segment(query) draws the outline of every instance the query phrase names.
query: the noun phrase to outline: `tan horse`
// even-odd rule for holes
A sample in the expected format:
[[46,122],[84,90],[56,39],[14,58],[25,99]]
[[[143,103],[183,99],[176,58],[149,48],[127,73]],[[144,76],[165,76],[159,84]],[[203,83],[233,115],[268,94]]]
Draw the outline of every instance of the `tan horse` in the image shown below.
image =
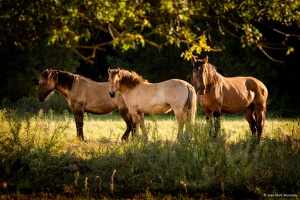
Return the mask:
[[140,76],[134,72],[130,72],[125,70],[116,69],[110,70],[109,68],[108,73],[109,73],[110,91],[109,93],[113,99],[117,91],[121,93],[132,117],[137,133],[140,124],[144,133],[144,118],[143,114],[164,114],[173,109],[179,126],[178,134],[183,133],[183,128],[188,116],[188,110],[190,110],[190,124],[193,125],[195,121],[197,99],[195,91],[192,85],[182,80],[177,79],[173,79],[158,83],[149,83]]
[[252,77],[224,77],[216,71],[216,68],[208,62],[208,56],[204,60],[193,58],[192,61],[193,65],[192,76],[192,81],[196,86],[198,93],[198,100],[202,108],[203,113],[210,119],[212,115],[217,118],[216,132],[220,127],[219,117],[221,113],[227,113],[231,114],[243,111],[250,126],[253,135],[257,134],[260,140],[263,133],[263,129],[265,121],[266,111],[266,103],[268,95],[268,91],[265,85],[257,79]]
[[67,72],[56,70],[45,70],[42,74],[39,80],[39,85],[37,97],[40,102],[44,102],[47,96],[55,89],[65,96],[69,105],[73,112],[75,119],[77,131],[77,137],[82,140],[84,140],[83,129],[83,116],[84,112],[88,112],[94,114],[105,114],[110,112],[116,109],[118,109],[125,122],[126,122],[127,128],[121,139],[126,139],[129,135],[132,130],[132,120],[122,96],[118,93],[115,99],[113,99],[108,95],[109,89],[109,82],[96,82],[82,76],[72,74]]

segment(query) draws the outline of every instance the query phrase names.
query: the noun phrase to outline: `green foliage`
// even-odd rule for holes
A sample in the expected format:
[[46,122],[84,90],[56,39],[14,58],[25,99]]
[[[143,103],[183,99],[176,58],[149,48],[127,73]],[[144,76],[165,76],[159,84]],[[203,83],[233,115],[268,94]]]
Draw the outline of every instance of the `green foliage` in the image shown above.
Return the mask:
[[[249,197],[256,198],[261,197],[266,193],[295,194],[299,195],[299,170],[294,166],[299,166],[300,137],[296,134],[300,131],[299,120],[285,122],[270,119],[267,123],[265,136],[261,144],[257,144],[257,140],[250,135],[250,131],[244,131],[245,120],[229,119],[222,119],[221,133],[215,138],[211,138],[207,131],[212,128],[203,120],[198,120],[195,128],[188,127],[185,133],[177,139],[172,126],[168,125],[164,130],[163,125],[169,123],[166,117],[146,117],[149,140],[144,136],[135,137],[125,142],[118,142],[123,128],[119,131],[120,119],[115,116],[107,116],[94,118],[90,115],[86,115],[85,124],[88,141],[83,143],[76,140],[75,125],[70,125],[70,116],[66,114],[58,116],[51,112],[47,114],[41,113],[37,116],[23,118],[1,109],[1,155],[6,155],[1,158],[1,182],[8,185],[0,190],[14,190],[18,188],[20,192],[25,190],[39,192],[57,193],[71,197],[94,197],[99,198],[110,197],[114,198],[131,197],[144,193],[144,198],[151,199],[157,195],[168,194],[181,199],[191,196],[200,198],[203,194],[215,197]],[[228,128],[235,124],[239,128]]]
[[[51,0],[42,0],[37,2],[17,1],[1,2],[1,27],[8,27],[1,29],[1,45],[9,44],[18,46],[40,40],[48,32],[51,36],[48,43],[60,43],[72,50],[87,62],[92,63],[96,51],[107,45],[119,47],[123,50],[135,49],[146,44],[160,48],[165,45],[173,44],[177,46],[184,45],[194,49],[184,53],[186,59],[189,59],[194,50],[198,53],[202,50],[209,50],[210,45],[201,39],[204,35],[210,37],[212,31],[217,30],[222,34],[226,33],[232,36],[239,37],[242,44],[264,48],[279,42],[285,49],[287,53],[291,53],[293,45],[288,45],[280,39],[266,43],[272,36],[262,34],[267,26],[287,39],[300,36],[283,30],[287,27],[291,27],[299,21],[299,1],[262,1],[257,0],[237,1],[217,0],[201,1],[168,0],[154,1],[132,1],[128,0],[118,1],[99,0],[95,1],[81,0],[63,2]],[[111,36],[104,41],[94,43],[96,38],[101,38],[105,35]],[[81,45],[81,41],[89,41],[92,37],[94,42],[90,45]],[[160,37],[162,42],[158,44],[154,37]],[[91,51],[89,55],[83,53],[87,48]],[[279,30],[278,26],[285,27]]]
[[205,36],[206,35],[202,35],[199,40],[199,43],[198,44],[194,44],[186,51],[181,54],[181,56],[185,58],[187,60],[191,60],[194,55],[194,54],[199,55],[201,54],[203,50],[206,51],[210,51],[211,48],[207,45],[206,40],[207,40]]
[[[237,76],[242,75],[253,76],[263,81],[269,90],[268,110],[275,115],[288,116],[295,116],[299,115],[297,90],[298,80],[294,72],[298,70],[299,44],[298,36],[299,6],[299,1],[269,1],[263,2],[255,0],[241,1],[195,1],[189,2],[180,0],[172,1],[111,1],[103,0],[91,1],[87,0],[62,2],[57,0],[25,1],[17,1],[13,0],[1,2],[0,25],[1,23],[0,42],[1,47],[0,54],[0,96],[2,108],[9,106],[17,102],[17,110],[28,110],[37,104],[33,99],[36,95],[37,80],[41,72],[46,68],[62,69],[71,72],[77,72],[98,81],[100,72],[102,81],[107,81],[107,67],[119,67],[136,71],[150,80],[154,82],[165,80],[171,78],[180,78],[186,81],[190,68],[190,62],[186,62],[195,54],[200,58],[209,55],[211,63],[216,65],[219,71],[226,76]],[[79,64],[78,59],[68,50],[71,50],[87,63]],[[271,62],[264,55],[275,61],[285,61],[285,64]],[[96,53],[100,50],[104,50],[101,55]],[[67,109],[65,105],[61,110]],[[25,101],[30,106],[25,106]]]

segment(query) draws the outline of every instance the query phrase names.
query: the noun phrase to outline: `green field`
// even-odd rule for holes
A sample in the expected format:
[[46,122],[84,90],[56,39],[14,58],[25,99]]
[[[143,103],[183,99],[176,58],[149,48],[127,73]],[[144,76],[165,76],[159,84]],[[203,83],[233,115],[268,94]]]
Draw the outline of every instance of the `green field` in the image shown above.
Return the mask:
[[55,198],[59,199],[70,198],[120,198],[153,199],[157,198],[174,199],[233,197],[240,198],[253,198],[276,195],[287,195],[300,198],[300,119],[267,118],[264,135],[261,144],[257,144],[256,138],[252,137],[246,120],[241,116],[223,116],[221,120],[221,130],[216,138],[210,137],[209,132],[211,128],[204,116],[198,113],[196,124],[193,128],[188,127],[184,134],[177,139],[177,127],[176,122],[172,114],[160,116],[146,116],[146,127],[148,131],[148,136],[141,135],[122,142],[120,138],[125,130],[125,124],[117,114],[111,114],[99,116],[86,114],[84,121],[84,131],[86,142],[81,142],[76,139],[76,129],[73,116],[68,113],[58,114],[52,112],[44,113],[40,111],[39,115],[19,114],[0,109],[0,151],[1,155],[0,174],[0,199],[27,196],[48,199]]

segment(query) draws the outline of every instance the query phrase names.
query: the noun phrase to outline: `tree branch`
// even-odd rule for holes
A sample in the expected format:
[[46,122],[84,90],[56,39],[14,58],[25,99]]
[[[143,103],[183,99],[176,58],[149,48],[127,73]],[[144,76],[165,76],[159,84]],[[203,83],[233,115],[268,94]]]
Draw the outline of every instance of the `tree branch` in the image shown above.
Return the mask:
[[295,37],[300,38],[300,35],[286,33],[275,28],[270,27],[272,30],[278,33],[287,37],[287,38],[290,37]]
[[[112,43],[110,42],[102,42],[104,43],[100,43],[96,45],[90,46],[81,46],[83,45],[75,46],[70,46],[69,48],[75,53],[82,59],[91,64],[94,64],[94,61],[91,59],[95,58],[97,50],[101,50],[105,51],[106,50],[100,47],[104,46],[109,45]],[[78,49],[93,49],[92,54],[88,56],[84,56],[83,54],[78,51]]]
[[152,41],[145,39],[144,38],[145,43],[146,43],[159,49],[161,49],[163,45],[166,45],[164,44],[157,44]]
[[80,53],[75,47],[71,46],[70,49],[72,51],[76,54],[82,59],[87,62],[91,64],[94,64],[94,61],[90,60],[92,59],[89,59]]
[[261,45],[257,45],[257,46],[264,54],[266,56],[271,60],[275,62],[281,63],[285,63],[283,61],[277,60],[272,57],[265,51]]

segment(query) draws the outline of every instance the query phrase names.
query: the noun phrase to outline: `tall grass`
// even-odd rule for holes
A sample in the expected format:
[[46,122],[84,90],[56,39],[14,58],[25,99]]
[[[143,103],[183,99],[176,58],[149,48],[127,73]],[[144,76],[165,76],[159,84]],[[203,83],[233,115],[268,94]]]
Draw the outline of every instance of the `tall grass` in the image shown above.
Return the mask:
[[72,116],[67,113],[59,116],[52,112],[46,113],[41,112],[36,116],[19,116],[12,112],[0,110],[0,151],[1,155],[0,172],[1,192],[5,194],[13,191],[29,192],[36,191],[63,194],[72,197],[78,196],[89,197],[133,197],[142,193],[144,198],[151,199],[152,195],[168,194],[180,198],[211,196],[216,197],[224,196],[231,197],[262,197],[266,194],[296,194],[299,198],[300,186],[300,130],[299,119],[290,120],[278,119],[267,119],[264,137],[262,143],[257,145],[257,139],[251,135],[245,119],[238,117],[230,118],[226,116],[222,118],[221,130],[217,137],[213,138],[209,136],[210,125],[198,117],[195,127],[188,127],[184,134],[177,138],[177,126],[173,116],[147,116],[146,123],[149,137],[140,136],[121,142],[120,138],[125,129],[125,124],[118,115],[95,116],[87,114],[85,118],[84,130],[87,142],[79,142],[76,138],[76,129]]

